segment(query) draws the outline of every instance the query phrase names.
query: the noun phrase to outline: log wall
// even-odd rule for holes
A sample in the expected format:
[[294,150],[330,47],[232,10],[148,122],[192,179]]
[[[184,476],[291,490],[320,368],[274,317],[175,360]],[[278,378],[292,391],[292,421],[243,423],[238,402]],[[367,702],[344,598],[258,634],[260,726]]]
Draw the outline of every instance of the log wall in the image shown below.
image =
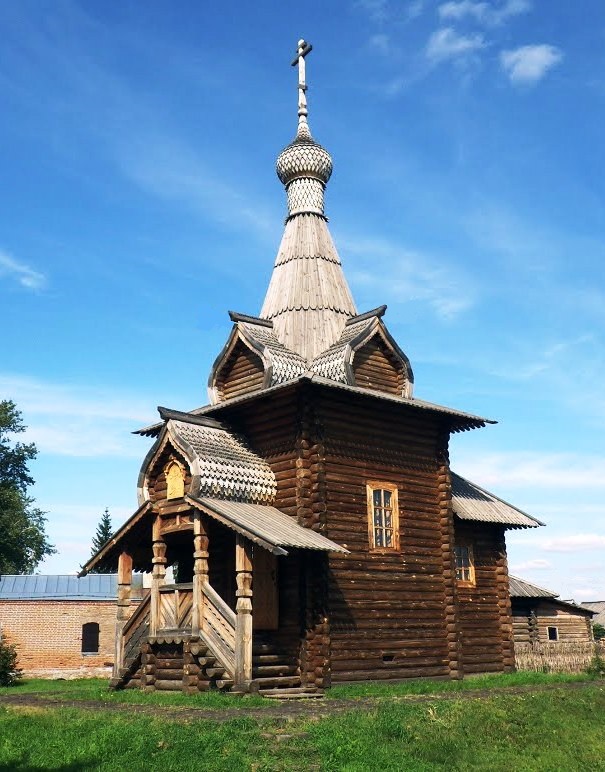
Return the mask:
[[394,358],[379,335],[375,335],[370,341],[355,353],[352,366],[356,385],[393,394],[401,394],[403,389],[405,377],[400,364]]
[[589,615],[559,603],[554,599],[532,598],[514,599],[512,605],[515,643],[548,643],[548,627],[556,627],[558,631],[558,642],[577,643],[591,642],[592,638],[592,628]]
[[264,366],[260,357],[239,341],[217,375],[216,380],[216,386],[221,399],[227,399],[255,391],[262,387],[264,376]]
[[462,660],[465,673],[512,671],[514,667],[513,626],[509,593],[507,560],[503,528],[495,525],[455,521],[455,537],[473,546],[475,577],[475,586],[459,586],[457,591],[462,645]]

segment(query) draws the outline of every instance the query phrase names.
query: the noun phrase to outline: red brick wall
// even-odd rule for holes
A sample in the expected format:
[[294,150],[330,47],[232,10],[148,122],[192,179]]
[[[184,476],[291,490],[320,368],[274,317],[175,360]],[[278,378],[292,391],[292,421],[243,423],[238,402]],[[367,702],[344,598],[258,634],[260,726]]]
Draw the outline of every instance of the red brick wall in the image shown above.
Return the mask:
[[[88,670],[106,667],[113,664],[116,611],[116,601],[18,601],[0,600],[0,628],[10,642],[16,644],[19,665],[26,673],[41,670]],[[82,625],[88,622],[99,623],[99,654],[81,654],[82,634]]]

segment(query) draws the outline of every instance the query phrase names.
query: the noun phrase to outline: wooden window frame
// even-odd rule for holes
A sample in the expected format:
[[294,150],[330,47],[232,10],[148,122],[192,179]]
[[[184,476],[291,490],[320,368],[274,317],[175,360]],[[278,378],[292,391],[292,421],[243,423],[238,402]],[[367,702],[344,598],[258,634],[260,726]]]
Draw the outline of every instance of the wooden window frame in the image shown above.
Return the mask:
[[[461,587],[476,587],[475,564],[473,545],[471,543],[463,541],[459,541],[454,543],[454,562],[456,582]],[[468,567],[458,565],[457,549],[464,549],[468,550]],[[468,570],[468,578],[461,578],[458,576],[459,571],[463,571],[467,568]]]
[[[380,553],[391,553],[400,551],[399,519],[398,488],[396,484],[380,481],[371,481],[366,483],[368,528],[369,548],[371,552]],[[392,546],[377,546],[375,542],[375,534],[376,528],[374,524],[374,492],[378,490],[383,491],[388,491],[391,495],[391,529],[393,533]],[[382,531],[387,529],[383,524]]]
[[[552,643],[559,642],[560,638],[559,637],[559,628],[555,625],[547,625],[546,631],[547,635],[547,642]],[[550,633],[551,629],[555,631],[555,637],[551,639]]]

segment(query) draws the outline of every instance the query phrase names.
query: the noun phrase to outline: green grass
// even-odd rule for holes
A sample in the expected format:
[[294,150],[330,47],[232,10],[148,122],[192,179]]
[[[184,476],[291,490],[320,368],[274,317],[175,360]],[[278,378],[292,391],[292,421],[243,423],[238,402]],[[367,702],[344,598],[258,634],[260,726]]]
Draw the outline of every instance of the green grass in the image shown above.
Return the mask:
[[425,695],[488,689],[589,681],[593,679],[585,673],[577,674],[550,674],[534,672],[518,672],[507,674],[490,674],[465,677],[463,680],[456,681],[446,680],[440,681],[425,679],[419,679],[397,682],[364,682],[335,685],[326,693],[329,699],[351,699],[367,697],[387,698],[410,695]]
[[0,688],[0,696],[4,694],[35,694],[42,698],[72,700],[92,700],[107,704],[120,703],[173,706],[184,706],[214,709],[226,708],[267,707],[268,701],[256,695],[237,696],[215,691],[203,692],[189,696],[179,692],[159,692],[147,693],[139,689],[117,690],[109,689],[107,679],[84,679],[62,680],[28,679],[21,682],[14,686]]
[[459,698],[454,700],[417,703],[377,700],[371,708],[365,706],[325,718],[284,721],[247,717],[218,722],[143,716],[133,712],[88,711],[71,708],[19,707],[0,708],[0,770],[31,771],[38,770],[132,770],[184,770],[219,770],[261,772],[272,770],[316,770],[354,772],[382,770],[472,770],[529,772],[541,770],[605,770],[605,686],[595,683],[578,690],[559,689],[515,695],[496,694],[481,700]]

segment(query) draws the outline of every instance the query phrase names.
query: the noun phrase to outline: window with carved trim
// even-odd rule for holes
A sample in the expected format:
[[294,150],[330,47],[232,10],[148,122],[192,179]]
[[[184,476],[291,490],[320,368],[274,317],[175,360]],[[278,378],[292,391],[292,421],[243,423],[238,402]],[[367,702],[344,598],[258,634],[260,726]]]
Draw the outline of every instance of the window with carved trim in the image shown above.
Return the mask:
[[397,486],[389,483],[376,482],[367,484],[368,525],[370,550],[399,550],[399,524],[398,493]]
[[468,544],[456,544],[454,549],[455,551],[455,557],[456,579],[460,584],[475,585],[474,559],[472,546]]

